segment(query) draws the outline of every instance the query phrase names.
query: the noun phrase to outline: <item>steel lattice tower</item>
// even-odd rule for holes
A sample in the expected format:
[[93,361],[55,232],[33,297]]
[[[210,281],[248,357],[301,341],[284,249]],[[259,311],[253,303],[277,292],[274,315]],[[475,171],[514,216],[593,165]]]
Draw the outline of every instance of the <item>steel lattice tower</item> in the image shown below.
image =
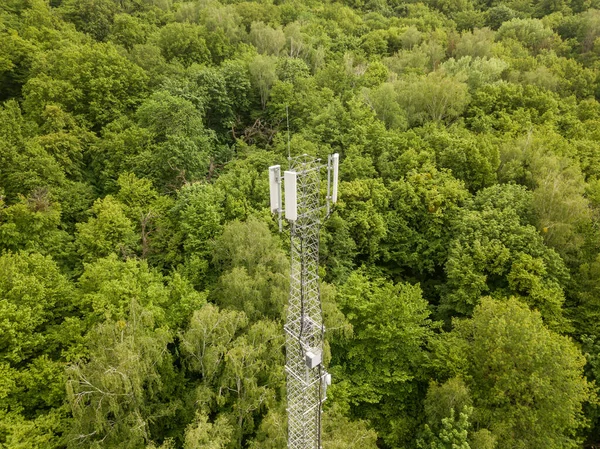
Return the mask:
[[[319,239],[321,220],[325,210],[329,213],[329,204],[337,195],[337,186],[334,182],[334,195],[330,196],[332,170],[335,172],[333,181],[337,181],[337,165],[338,157],[336,153],[325,166],[319,160],[306,155],[290,159],[290,171],[285,172],[286,204],[286,216],[289,220],[291,239],[291,260],[290,291],[285,328],[286,338],[287,411],[288,421],[288,449],[321,449],[321,406],[326,397],[326,389],[330,382],[330,376],[326,371],[322,363],[324,332],[318,273],[319,263]],[[323,168],[328,168],[327,207],[323,207],[320,200],[321,172]],[[274,206],[273,179],[277,180],[280,189],[279,166],[270,168],[277,170],[272,176],[272,211],[281,213],[281,195]]]

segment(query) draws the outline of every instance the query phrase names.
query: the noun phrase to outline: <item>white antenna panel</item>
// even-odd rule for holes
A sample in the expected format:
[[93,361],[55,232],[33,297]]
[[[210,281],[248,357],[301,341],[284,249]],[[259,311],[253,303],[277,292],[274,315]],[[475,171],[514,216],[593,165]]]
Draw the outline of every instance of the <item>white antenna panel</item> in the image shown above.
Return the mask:
[[297,218],[297,173],[293,171],[285,171],[284,174],[285,200],[285,218],[294,222]]
[[280,165],[277,165],[269,167],[270,198],[270,204],[271,212],[274,213],[278,212],[281,208],[281,200],[280,169]]
[[336,203],[337,202],[338,190],[338,183],[339,161],[339,155],[340,154],[336,153],[332,155],[333,177],[332,193],[331,198],[332,203]]

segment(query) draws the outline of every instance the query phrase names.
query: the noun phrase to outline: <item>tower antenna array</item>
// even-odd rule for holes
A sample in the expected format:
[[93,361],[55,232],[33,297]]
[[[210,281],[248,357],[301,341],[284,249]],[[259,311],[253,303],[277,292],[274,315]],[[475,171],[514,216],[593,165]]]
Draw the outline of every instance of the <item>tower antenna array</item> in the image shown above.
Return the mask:
[[[269,168],[271,211],[279,215],[280,232],[282,228],[282,214],[289,223],[291,239],[291,258],[290,291],[285,328],[286,336],[287,413],[288,417],[288,449],[321,449],[321,422],[322,404],[325,400],[327,387],[332,381],[323,364],[323,350],[324,330],[318,273],[319,263],[319,237],[322,215],[329,216],[331,205],[337,201],[337,188],[339,157],[337,153],[329,156],[327,165],[322,164],[320,160],[307,155],[291,158],[289,170],[281,176],[281,167],[277,165]],[[321,170],[327,168],[327,187],[326,204],[322,206],[320,192]],[[285,193],[285,210],[282,206],[282,179]]]

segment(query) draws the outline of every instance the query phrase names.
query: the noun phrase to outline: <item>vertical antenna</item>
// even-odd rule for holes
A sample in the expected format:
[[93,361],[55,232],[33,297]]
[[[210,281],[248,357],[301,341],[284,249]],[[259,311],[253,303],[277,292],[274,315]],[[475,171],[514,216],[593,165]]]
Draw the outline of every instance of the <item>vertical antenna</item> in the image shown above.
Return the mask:
[[335,153],[334,155],[329,155],[328,159],[327,170],[327,193],[326,202],[327,218],[330,214],[331,210],[331,204],[335,204],[337,201],[338,181],[339,161],[339,154]]
[[294,171],[285,171],[284,174],[285,198],[285,218],[291,221],[296,221],[298,216],[297,209],[297,173]]
[[339,162],[339,155],[340,154],[336,153],[331,156],[331,162],[332,178],[333,176],[332,183],[331,202],[335,204],[337,202],[338,190],[338,184]]
[[272,213],[278,213],[278,218],[279,230],[282,231],[282,211],[283,213],[282,205],[281,182],[281,172],[280,165],[277,165],[269,167],[270,198],[270,208]]
[[288,105],[286,105],[286,111],[287,131],[287,137],[288,155],[288,159],[292,158],[291,157],[290,144],[290,137],[289,118],[289,114]]

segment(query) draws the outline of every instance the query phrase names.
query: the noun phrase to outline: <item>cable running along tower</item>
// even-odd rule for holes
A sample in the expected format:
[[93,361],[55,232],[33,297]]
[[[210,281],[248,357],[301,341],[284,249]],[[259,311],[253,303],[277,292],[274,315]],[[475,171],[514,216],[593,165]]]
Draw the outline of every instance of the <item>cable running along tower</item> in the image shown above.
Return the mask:
[[[331,205],[337,201],[337,189],[339,158],[337,153],[328,157],[328,164],[322,164],[320,160],[307,155],[290,158],[290,169],[281,176],[281,169],[278,165],[269,167],[271,211],[279,215],[279,226],[282,231],[282,214],[288,220],[291,237],[291,260],[290,291],[285,328],[286,338],[287,411],[288,421],[288,449],[321,449],[321,409],[331,377],[326,371],[322,362],[324,331],[318,274],[319,262],[319,235],[322,216],[329,216]],[[327,191],[325,205],[321,205],[321,171],[327,169]],[[282,177],[285,194],[285,211],[282,206]]]

